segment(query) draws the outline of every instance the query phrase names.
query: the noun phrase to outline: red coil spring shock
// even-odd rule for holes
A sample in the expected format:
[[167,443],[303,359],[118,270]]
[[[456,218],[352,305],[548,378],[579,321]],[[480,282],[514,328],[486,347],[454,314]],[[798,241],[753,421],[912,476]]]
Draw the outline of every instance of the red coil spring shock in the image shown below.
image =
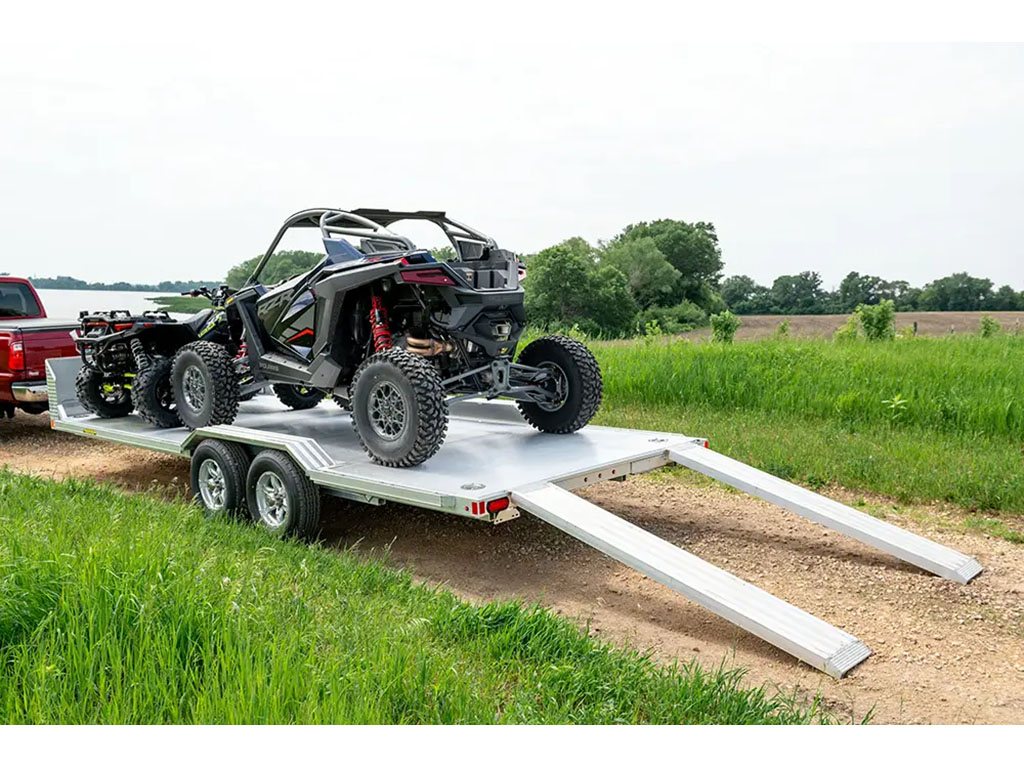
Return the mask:
[[370,321],[375,352],[380,352],[389,349],[393,346],[392,336],[387,321],[387,312],[380,297],[375,294],[371,296],[371,302]]

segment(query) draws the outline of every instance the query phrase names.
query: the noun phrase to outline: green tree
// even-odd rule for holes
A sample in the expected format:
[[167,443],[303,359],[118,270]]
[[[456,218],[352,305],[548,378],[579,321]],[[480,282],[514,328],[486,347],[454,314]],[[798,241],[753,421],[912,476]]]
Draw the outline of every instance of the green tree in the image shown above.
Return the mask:
[[[307,271],[324,259],[324,254],[300,250],[283,250],[275,252],[260,275],[260,282],[265,285],[273,285],[293,276]],[[227,284],[234,288],[240,287],[251,276],[262,256],[258,256],[247,260],[231,268],[228,273],[226,279]]]
[[768,314],[774,311],[770,289],[757,283],[747,275],[736,275],[728,277],[721,282],[720,293],[722,299],[729,310],[741,315],[758,314]]
[[989,302],[989,309],[997,311],[1014,311],[1024,309],[1024,294],[1016,292],[1010,285],[1004,285],[996,290]]
[[653,238],[639,238],[634,240],[618,241],[607,246],[600,254],[600,264],[614,267],[627,277],[629,292],[642,310],[652,306],[665,306],[672,304],[680,277],[679,271],[669,263],[666,257],[658,248]]
[[627,335],[634,326],[638,307],[629,292],[626,277],[612,265],[597,266],[597,251],[582,238],[576,237],[541,251],[529,258],[529,279],[524,285],[527,314],[532,323],[554,327],[570,327],[577,325],[587,333],[593,335]]
[[822,281],[819,273],[811,271],[805,271],[795,275],[782,275],[775,280],[771,289],[771,297],[774,305],[778,311],[784,314],[808,314],[823,313],[827,308],[824,302],[827,295],[822,288]]
[[693,224],[678,220],[663,219],[629,225],[613,240],[612,244],[650,238],[672,266],[680,273],[674,301],[685,299],[694,302],[706,309],[721,276],[722,264],[721,252],[714,226],[710,223],[700,222]]
[[710,321],[712,332],[712,341],[731,344],[737,331],[741,324],[740,318],[727,310],[721,313],[712,315]]
[[855,314],[859,319],[866,338],[872,341],[890,340],[895,338],[895,307],[893,301],[887,299],[873,305],[858,305]]
[[993,296],[991,280],[973,277],[964,272],[960,272],[934,281],[926,285],[921,294],[919,302],[921,310],[936,311],[976,311],[986,308]]

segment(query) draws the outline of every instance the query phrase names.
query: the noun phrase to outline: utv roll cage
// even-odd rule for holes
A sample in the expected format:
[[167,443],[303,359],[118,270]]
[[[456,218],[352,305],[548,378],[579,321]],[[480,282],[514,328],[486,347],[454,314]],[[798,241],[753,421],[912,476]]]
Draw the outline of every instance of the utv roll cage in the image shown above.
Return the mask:
[[328,242],[334,236],[358,237],[373,253],[416,250],[416,246],[410,239],[391,231],[388,226],[400,221],[421,220],[435,223],[446,236],[461,260],[470,261],[482,259],[487,248],[497,248],[496,241],[481,232],[449,218],[445,212],[435,211],[404,212],[385,209],[361,208],[350,211],[330,208],[312,208],[295,213],[286,220],[245,284],[250,285],[257,283],[264,268],[275,252],[286,232],[293,228],[319,228],[323,239]]

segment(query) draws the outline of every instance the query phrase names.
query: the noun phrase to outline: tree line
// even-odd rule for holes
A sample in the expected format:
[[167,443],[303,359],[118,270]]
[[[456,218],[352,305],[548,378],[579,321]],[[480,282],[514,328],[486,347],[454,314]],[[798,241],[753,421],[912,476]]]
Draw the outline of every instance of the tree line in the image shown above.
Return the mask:
[[31,281],[36,288],[49,289],[106,291],[126,291],[171,293],[187,291],[200,286],[206,286],[210,287],[218,285],[219,281],[200,280],[192,281],[164,281],[148,284],[133,283],[120,281],[111,283],[91,282],[68,276],[58,276],[53,278],[37,277],[30,277]]
[[819,273],[810,270],[794,275],[783,275],[775,279],[770,287],[759,284],[746,275],[731,276],[721,281],[719,288],[723,300],[730,310],[737,314],[833,314],[853,312],[860,305],[876,305],[884,301],[892,301],[896,311],[1005,311],[1024,310],[1024,292],[1018,292],[1007,284],[995,289],[993,281],[960,272],[933,281],[921,287],[914,287],[904,280],[889,281],[877,276],[850,272],[833,292],[824,288]]

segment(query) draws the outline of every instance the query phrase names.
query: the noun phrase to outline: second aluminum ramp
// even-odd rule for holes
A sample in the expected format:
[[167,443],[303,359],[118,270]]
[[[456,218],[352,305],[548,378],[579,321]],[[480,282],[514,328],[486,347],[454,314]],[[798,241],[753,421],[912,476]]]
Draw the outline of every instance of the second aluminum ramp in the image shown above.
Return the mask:
[[513,491],[512,498],[517,506],[572,536],[682,594],[726,619],[820,670],[839,678],[869,656],[870,652],[866,645],[853,636],[601,508],[551,483]]

